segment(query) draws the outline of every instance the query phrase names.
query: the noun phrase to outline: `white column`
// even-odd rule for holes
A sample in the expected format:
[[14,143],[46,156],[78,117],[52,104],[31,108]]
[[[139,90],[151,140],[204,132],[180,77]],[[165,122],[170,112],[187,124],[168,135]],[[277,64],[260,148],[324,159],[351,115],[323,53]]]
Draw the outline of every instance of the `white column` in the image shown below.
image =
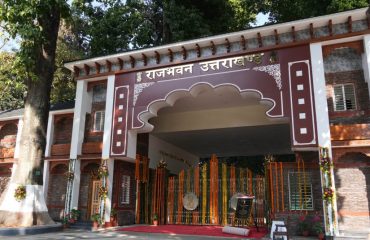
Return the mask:
[[108,159],[107,164],[109,176],[106,178],[106,184],[108,192],[108,196],[105,203],[105,212],[104,216],[105,222],[110,222],[110,218],[112,203],[112,195],[113,185],[114,167],[114,159]]
[[46,143],[45,156],[46,157],[50,157],[51,155],[51,146],[53,145],[54,127],[54,116],[50,111],[49,113],[47,129]]
[[363,63],[363,68],[365,81],[367,82],[369,94],[369,99],[370,97],[370,35],[368,34],[369,35],[365,35],[363,39],[364,46]]
[[[329,118],[327,102],[326,93],[326,88],[324,68],[323,62],[322,47],[321,43],[310,44],[311,61],[312,65],[312,77],[314,92],[315,108],[317,128],[318,138],[318,143],[320,147],[325,147],[329,149],[329,155],[332,159],[331,139]],[[333,201],[333,203],[331,206],[334,213],[335,214],[331,214],[330,208],[326,209],[324,206],[324,215],[329,217],[330,220],[335,219],[330,222],[329,226],[326,226],[326,234],[334,235],[338,235],[338,229],[337,206],[336,201]],[[331,176],[334,190],[335,190],[334,174],[332,172]],[[323,187],[326,180],[321,177],[321,183]],[[323,200],[323,206],[325,203]]]
[[114,91],[115,79],[115,75],[108,76],[107,85],[106,101],[105,112],[104,133],[103,137],[103,141],[102,158],[107,159],[108,175],[106,179],[106,184],[108,192],[108,196],[105,203],[105,214],[104,216],[105,222],[110,222],[110,216],[112,204],[112,193],[113,185],[114,163],[114,159],[110,159],[110,153],[111,135],[112,123],[113,109]]
[[49,179],[50,173],[50,161],[46,160],[44,161],[43,178],[43,190],[45,202],[47,202],[48,188]]
[[114,75],[110,75],[109,77],[108,75],[107,85],[106,100],[105,113],[104,128],[103,141],[102,158],[109,158],[110,154],[111,135],[112,123],[113,110],[114,92],[115,77]]
[[[54,127],[54,115],[50,112],[49,111],[48,123],[47,127],[46,146],[45,153],[45,157],[50,157],[51,155],[51,147],[53,143]],[[43,190],[45,201],[47,201],[48,186],[50,173],[50,161],[45,160],[44,162],[43,179]]]
[[74,111],[73,128],[72,133],[70,155],[70,159],[76,159],[74,167],[74,176],[72,188],[71,201],[71,208],[78,207],[78,203],[80,183],[80,172],[81,174],[80,165],[80,160],[76,158],[81,153],[82,145],[84,137],[85,123],[86,113],[88,108],[89,100],[89,96],[87,90],[87,82],[82,80],[77,81],[76,94],[75,107]]

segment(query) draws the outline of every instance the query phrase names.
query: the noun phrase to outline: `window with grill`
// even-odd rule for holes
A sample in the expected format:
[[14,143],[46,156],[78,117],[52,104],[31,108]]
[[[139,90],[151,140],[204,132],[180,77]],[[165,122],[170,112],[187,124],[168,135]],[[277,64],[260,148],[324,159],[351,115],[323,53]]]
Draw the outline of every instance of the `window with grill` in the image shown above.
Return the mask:
[[121,204],[130,204],[130,176],[124,175],[122,177],[122,182],[121,187],[122,191],[121,200]]
[[94,115],[94,131],[99,132],[104,131],[104,125],[105,111],[96,111]]
[[355,110],[356,108],[356,98],[355,94],[354,85],[352,84],[342,84],[338,85],[334,85],[334,110],[337,111]]
[[288,174],[289,188],[289,198],[290,210],[313,210],[313,202],[312,183],[311,173],[295,172],[289,172]]

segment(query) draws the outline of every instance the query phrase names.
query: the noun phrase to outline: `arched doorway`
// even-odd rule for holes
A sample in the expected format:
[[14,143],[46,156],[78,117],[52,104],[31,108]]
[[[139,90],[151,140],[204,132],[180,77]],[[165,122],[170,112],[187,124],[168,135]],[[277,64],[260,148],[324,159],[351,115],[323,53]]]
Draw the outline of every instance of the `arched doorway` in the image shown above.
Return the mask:
[[[253,213],[260,226],[266,225],[267,215],[270,210],[266,195],[268,183],[265,179],[264,155],[273,154],[277,157],[278,161],[291,163],[295,161],[295,157],[291,148],[290,129],[289,121],[285,118],[270,118],[266,114],[274,103],[263,98],[258,92],[250,91],[241,92],[233,86],[221,86],[214,88],[205,84],[199,85],[188,92],[183,92],[177,96],[168,96],[172,101],[172,107],[160,102],[156,103],[156,112],[150,111],[158,116],[147,120],[151,126],[148,139],[148,156],[150,160],[150,168],[155,168],[164,160],[169,171],[168,186],[166,193],[166,222],[172,224],[231,224],[235,211],[234,206],[230,208],[231,198],[236,194],[244,195],[249,194],[256,197]],[[198,199],[198,205],[193,211],[183,210],[183,197],[188,193],[195,193]],[[214,172],[210,158],[214,153],[217,157],[215,180],[211,180]],[[209,202],[214,202],[214,206],[211,210]],[[283,181],[282,176],[276,176],[279,180]],[[286,203],[278,203],[279,207]],[[217,192],[215,196],[210,193]]]
[[63,218],[63,214],[66,194],[67,186],[67,182],[68,180],[66,174],[68,171],[68,167],[67,163],[55,163],[51,165],[49,180],[47,199],[47,204],[51,218],[54,220],[59,221]]
[[94,161],[85,161],[81,167],[80,189],[79,200],[79,208],[81,211],[81,221],[90,221],[91,216],[99,211],[100,200],[99,195],[99,189],[102,185],[101,181],[98,177],[99,162]]

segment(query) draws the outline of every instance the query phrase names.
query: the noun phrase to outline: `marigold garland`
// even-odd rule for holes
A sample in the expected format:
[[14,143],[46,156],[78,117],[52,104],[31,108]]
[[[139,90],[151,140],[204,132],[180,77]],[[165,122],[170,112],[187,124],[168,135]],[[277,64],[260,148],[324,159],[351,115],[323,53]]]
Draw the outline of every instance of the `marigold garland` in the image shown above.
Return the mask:
[[99,197],[102,199],[106,199],[108,196],[108,191],[106,187],[102,186],[99,188]]
[[14,194],[14,198],[18,201],[20,201],[26,198],[26,187],[22,185],[20,186],[18,186],[15,190]]
[[68,181],[72,181],[74,178],[74,172],[72,171],[67,171],[69,172],[65,172],[67,173],[65,174]]
[[323,195],[323,199],[327,201],[332,201],[334,196],[334,192],[333,189],[329,188],[324,188]]
[[107,166],[103,165],[101,165],[98,170],[98,177],[101,179],[108,176],[108,170]]

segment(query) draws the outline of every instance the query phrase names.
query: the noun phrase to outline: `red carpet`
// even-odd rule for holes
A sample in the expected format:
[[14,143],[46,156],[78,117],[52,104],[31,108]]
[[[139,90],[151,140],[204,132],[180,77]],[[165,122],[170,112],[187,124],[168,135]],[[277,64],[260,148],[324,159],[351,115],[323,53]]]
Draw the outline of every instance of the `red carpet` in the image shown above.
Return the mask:
[[[171,234],[171,235],[175,234],[192,235],[211,236],[226,237],[243,238],[243,236],[228,234],[222,232],[222,226],[200,226],[178,225],[164,225],[156,226],[149,225],[145,226],[137,226],[122,228],[117,231],[127,231],[147,233],[152,233]],[[259,229],[258,233],[255,228],[251,228],[251,231],[248,238],[260,238],[264,237],[267,233],[267,229]]]

